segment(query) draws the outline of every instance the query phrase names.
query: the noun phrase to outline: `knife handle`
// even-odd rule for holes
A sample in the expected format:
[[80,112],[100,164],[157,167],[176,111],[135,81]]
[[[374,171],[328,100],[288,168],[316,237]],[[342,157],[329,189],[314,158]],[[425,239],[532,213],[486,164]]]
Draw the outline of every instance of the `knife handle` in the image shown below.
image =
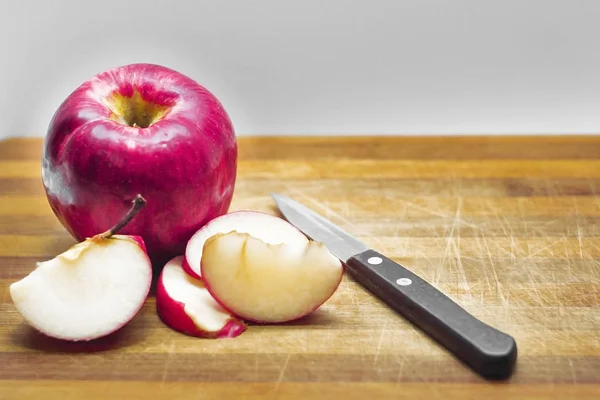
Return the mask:
[[349,272],[353,274],[356,280],[395,310],[449,350],[483,377],[490,379],[504,379],[511,375],[517,358],[517,346],[515,340],[510,336],[488,325],[477,319],[427,282],[394,261],[373,250],[368,250],[351,258],[346,262]]

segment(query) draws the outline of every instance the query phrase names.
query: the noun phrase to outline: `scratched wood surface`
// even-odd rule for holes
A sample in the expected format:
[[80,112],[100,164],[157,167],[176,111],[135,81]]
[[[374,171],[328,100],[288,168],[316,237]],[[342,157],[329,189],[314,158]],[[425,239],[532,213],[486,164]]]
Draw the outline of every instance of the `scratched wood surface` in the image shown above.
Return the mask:
[[11,139],[0,144],[0,399],[152,399],[156,398],[199,399],[235,398],[254,399],[475,398],[600,399],[600,137],[481,138],[265,138],[240,138],[239,176],[231,209],[255,209],[277,214],[268,194],[273,191],[284,193],[315,209],[378,250],[384,252],[427,279],[476,316],[516,337],[519,349],[517,372],[508,382],[486,382],[348,278],[325,306],[308,318],[286,325],[252,327],[238,339],[206,340],[188,337],[166,328],[157,317],[152,295],[138,316],[120,332],[90,344],[68,344],[44,338],[24,324],[10,301],[8,285],[31,271],[35,261],[50,258],[75,243],[52,215],[43,195],[39,175],[40,139]]

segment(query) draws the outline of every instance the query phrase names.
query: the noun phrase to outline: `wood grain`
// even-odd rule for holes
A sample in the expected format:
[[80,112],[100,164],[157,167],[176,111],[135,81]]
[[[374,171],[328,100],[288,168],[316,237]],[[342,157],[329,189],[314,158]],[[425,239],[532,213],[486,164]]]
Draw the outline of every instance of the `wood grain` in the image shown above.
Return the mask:
[[239,339],[201,340],[176,333],[164,326],[156,315],[154,296],[150,297],[136,318],[119,332],[89,344],[69,344],[46,338],[24,324],[11,302],[7,287],[30,272],[36,261],[52,257],[75,243],[49,210],[39,178],[41,139],[12,139],[0,143],[0,365],[0,399],[146,399],[150,398],[211,399],[240,397],[250,399],[357,399],[370,398],[527,399],[600,399],[600,137],[544,137],[276,137],[240,138],[239,176],[231,209],[255,209],[278,215],[268,193],[279,192],[295,198],[421,275],[482,320],[514,335],[520,350],[516,374],[506,382],[486,382],[346,276],[338,292],[320,310],[301,320],[277,326],[252,326]]

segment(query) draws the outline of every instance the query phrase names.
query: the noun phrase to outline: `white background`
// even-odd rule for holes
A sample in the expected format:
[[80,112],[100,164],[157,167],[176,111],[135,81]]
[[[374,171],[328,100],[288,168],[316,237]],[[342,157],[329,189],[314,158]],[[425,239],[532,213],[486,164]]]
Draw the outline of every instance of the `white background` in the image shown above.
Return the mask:
[[48,122],[59,103],[81,82],[103,69],[134,62],[152,62],[175,68],[202,83],[225,104],[239,135],[256,134],[443,134],[600,133],[600,0],[361,0],[269,0],[205,1],[200,0],[2,1],[0,24],[0,136],[44,136]]

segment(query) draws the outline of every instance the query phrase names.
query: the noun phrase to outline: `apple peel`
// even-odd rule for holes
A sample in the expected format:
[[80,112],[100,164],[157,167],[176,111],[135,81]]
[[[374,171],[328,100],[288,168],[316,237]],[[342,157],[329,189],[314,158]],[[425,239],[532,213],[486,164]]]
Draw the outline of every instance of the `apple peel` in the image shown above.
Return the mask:
[[208,291],[225,309],[244,320],[260,323],[279,323],[291,321],[310,314],[327,301],[335,292],[340,285],[343,274],[343,264],[321,243],[313,241],[303,240],[278,244],[270,244],[249,234],[234,232],[215,234],[205,241],[201,263],[201,274]]
[[177,256],[165,264],[159,277],[156,296],[157,312],[165,324],[172,329],[194,336],[206,338],[233,338],[242,334],[246,329],[245,322],[229,314],[211,295],[201,281],[187,274],[183,269],[183,256]]

